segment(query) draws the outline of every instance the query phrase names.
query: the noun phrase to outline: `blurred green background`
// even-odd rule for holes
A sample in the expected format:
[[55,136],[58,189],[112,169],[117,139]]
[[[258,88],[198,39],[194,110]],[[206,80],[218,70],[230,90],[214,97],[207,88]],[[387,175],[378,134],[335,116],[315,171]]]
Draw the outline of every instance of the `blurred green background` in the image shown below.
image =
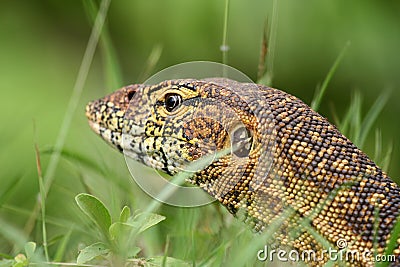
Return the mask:
[[[42,151],[54,146],[78,72],[92,26],[92,22],[84,8],[83,1],[65,1],[45,0],[39,1],[1,0],[0,6],[0,89],[2,104],[0,108],[1,131],[0,178],[0,218],[39,243],[41,239],[40,226],[26,224],[37,199],[39,189],[35,162],[34,139]],[[129,176],[122,156],[108,146],[89,129],[84,114],[84,106],[90,100],[99,98],[123,85],[144,81],[143,70],[150,53],[155,46],[163,47],[161,57],[150,74],[177,63],[196,60],[221,61],[222,55],[219,48],[222,43],[225,0],[116,0],[111,2],[107,20],[109,36],[114,47],[122,80],[118,85],[106,76],[107,62],[100,48],[96,53],[82,96],[67,135],[65,148],[72,153],[91,159],[104,169],[104,177],[99,178],[73,157],[61,157],[47,201],[50,237],[54,237],[68,230],[70,226],[82,223],[73,198],[78,192],[89,191],[98,196],[109,205],[119,207],[124,202],[134,203],[138,207],[150,200],[137,187]],[[334,113],[342,119],[349,106],[354,91],[358,90],[363,98],[363,115],[383,91],[390,90],[390,98],[373,127],[381,129],[384,151],[391,145],[393,149],[391,164],[386,171],[398,182],[400,177],[400,146],[398,137],[400,132],[400,72],[400,1],[355,1],[283,0],[278,2],[276,17],[277,22],[273,76],[273,86],[295,95],[307,103],[311,102],[316,87],[321,84],[333,63],[346,43],[350,45],[328,88],[319,112],[334,122]],[[227,37],[229,48],[228,63],[256,81],[262,36],[266,19],[271,22],[273,5],[272,1],[262,0],[239,1],[232,0],[230,4]],[[363,149],[369,156],[374,157],[375,138],[373,129]],[[15,245],[12,240],[0,236],[0,251],[7,252]],[[73,257],[80,240],[76,238],[70,245],[72,251],[67,260]],[[42,166],[45,171],[49,159],[49,154],[42,153]]]

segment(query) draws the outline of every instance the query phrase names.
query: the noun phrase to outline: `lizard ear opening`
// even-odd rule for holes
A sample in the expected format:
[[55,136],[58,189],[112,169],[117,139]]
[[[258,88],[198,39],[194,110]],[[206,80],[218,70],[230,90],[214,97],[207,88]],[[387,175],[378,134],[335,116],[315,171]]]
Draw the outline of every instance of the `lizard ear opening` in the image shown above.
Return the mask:
[[240,158],[243,158],[248,157],[252,148],[253,142],[253,137],[251,131],[248,129],[242,124],[241,124],[236,127],[234,127],[230,134],[232,151],[234,155]]

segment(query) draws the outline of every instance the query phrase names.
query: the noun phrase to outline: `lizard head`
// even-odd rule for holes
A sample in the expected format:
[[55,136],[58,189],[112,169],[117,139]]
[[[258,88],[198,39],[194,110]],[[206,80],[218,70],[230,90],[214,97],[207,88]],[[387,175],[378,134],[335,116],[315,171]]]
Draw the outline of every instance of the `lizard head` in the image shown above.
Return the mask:
[[[105,97],[89,103],[86,107],[86,115],[93,130],[110,144],[122,151],[128,156],[144,164],[172,175],[182,170],[191,162],[221,150],[234,147],[232,152],[210,163],[208,167],[195,173],[191,182],[201,186],[214,196],[223,195],[217,192],[219,188],[230,191],[235,185],[230,179],[221,179],[222,176],[235,176],[237,180],[242,178],[239,172],[251,172],[250,167],[259,156],[260,145],[258,133],[260,125],[251,106],[259,106],[252,102],[251,89],[240,83],[228,79],[216,78],[217,79],[193,80],[189,79],[165,81],[156,85],[132,85],[124,87]],[[250,83],[248,87],[256,86]]]

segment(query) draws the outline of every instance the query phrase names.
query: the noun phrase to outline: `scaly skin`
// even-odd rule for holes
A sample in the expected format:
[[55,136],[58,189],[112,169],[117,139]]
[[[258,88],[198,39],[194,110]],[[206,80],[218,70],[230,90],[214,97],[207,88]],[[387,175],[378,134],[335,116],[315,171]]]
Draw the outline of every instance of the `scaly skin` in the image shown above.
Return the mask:
[[[322,250],[327,249],[316,235],[321,236],[337,249],[336,242],[343,239],[347,241],[347,249],[366,256],[346,262],[351,266],[373,266],[373,253],[384,254],[399,212],[400,194],[399,187],[359,149],[324,118],[297,98],[279,90],[260,85],[240,83],[228,79],[216,78],[201,80],[173,80],[150,86],[144,85],[130,85],[87,105],[86,114],[92,129],[110,144],[134,159],[171,175],[175,174],[189,163],[205,155],[234,145],[234,152],[223,156],[192,176],[190,182],[202,188],[224,205],[233,215],[243,209],[248,223],[257,231],[262,231],[275,220],[281,218],[284,211],[291,210],[290,215],[281,226],[275,237],[277,243],[302,251],[313,250],[321,260],[306,262],[313,266],[323,265],[328,259]],[[400,263],[400,238],[392,254],[396,255],[396,265]]]

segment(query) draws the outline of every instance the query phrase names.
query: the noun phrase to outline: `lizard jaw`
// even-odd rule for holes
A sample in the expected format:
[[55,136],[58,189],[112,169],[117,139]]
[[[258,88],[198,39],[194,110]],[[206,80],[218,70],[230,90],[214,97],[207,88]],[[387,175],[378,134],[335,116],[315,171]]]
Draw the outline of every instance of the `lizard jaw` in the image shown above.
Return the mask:
[[121,132],[115,131],[113,131],[107,128],[102,126],[98,123],[89,120],[89,125],[92,130],[104,140],[113,147],[117,148],[118,150],[122,152],[123,151],[122,136]]
[[[167,162],[162,162],[163,157],[153,157],[154,151],[151,150],[152,145],[150,145],[146,148],[146,143],[153,144],[157,138],[168,138],[168,137],[154,136],[146,136],[143,134],[139,134],[123,133],[119,131],[113,131],[105,127],[98,123],[89,120],[89,125],[92,130],[110,145],[116,148],[126,156],[143,164],[149,167],[166,172],[167,174],[172,175],[185,166],[190,161],[182,159],[180,162],[174,162],[166,158]],[[173,137],[169,137],[173,140],[176,139]],[[182,141],[181,139],[176,141]]]

